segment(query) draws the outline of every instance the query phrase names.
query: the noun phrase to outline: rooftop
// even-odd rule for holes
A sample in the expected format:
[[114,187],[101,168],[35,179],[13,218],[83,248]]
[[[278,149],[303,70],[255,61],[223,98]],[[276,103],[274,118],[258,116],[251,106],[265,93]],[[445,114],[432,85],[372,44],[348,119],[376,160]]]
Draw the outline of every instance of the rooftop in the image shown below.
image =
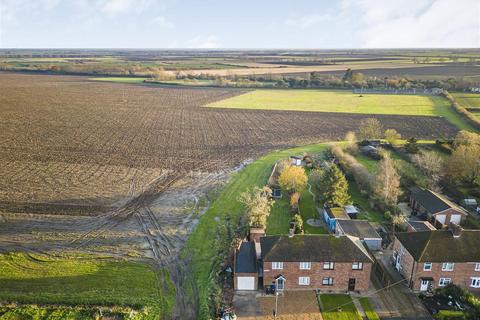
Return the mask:
[[240,247],[236,254],[235,271],[237,273],[256,273],[257,269],[255,249],[255,244],[252,242],[242,242]]
[[449,200],[444,197],[443,195],[439,194],[427,189],[423,189],[416,187],[410,189],[412,197],[414,197],[417,202],[423,206],[426,210],[432,214],[434,214],[451,208],[461,210],[458,206]]
[[436,230],[434,226],[433,226],[427,221],[411,221],[413,220],[407,222],[414,229],[417,231],[421,231]]
[[377,239],[381,239],[381,237],[367,220],[338,220],[338,224],[344,232],[344,233],[358,238],[365,239],[371,239],[375,238]]
[[459,237],[454,238],[452,232],[448,230],[428,230],[430,231],[409,232],[411,233],[404,232],[395,234],[397,238],[405,248],[414,258],[417,262],[476,262],[480,261],[480,230],[463,230]]
[[319,235],[296,235],[292,237],[284,236],[269,236],[260,238],[262,257],[263,261],[298,262],[303,261],[318,262],[370,262],[371,260],[360,242],[355,242],[347,236]]
[[350,219],[350,218],[343,208],[337,207],[333,207],[335,208],[326,208],[327,213],[330,218],[345,219]]

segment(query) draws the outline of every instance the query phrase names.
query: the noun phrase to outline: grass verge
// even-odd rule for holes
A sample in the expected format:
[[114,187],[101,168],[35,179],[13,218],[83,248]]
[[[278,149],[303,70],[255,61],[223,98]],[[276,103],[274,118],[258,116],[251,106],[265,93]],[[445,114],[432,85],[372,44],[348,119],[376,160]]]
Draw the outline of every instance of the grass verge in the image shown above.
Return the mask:
[[376,312],[374,310],[371,304],[369,299],[367,297],[363,297],[358,299],[366,315],[368,320],[380,320],[380,318]]

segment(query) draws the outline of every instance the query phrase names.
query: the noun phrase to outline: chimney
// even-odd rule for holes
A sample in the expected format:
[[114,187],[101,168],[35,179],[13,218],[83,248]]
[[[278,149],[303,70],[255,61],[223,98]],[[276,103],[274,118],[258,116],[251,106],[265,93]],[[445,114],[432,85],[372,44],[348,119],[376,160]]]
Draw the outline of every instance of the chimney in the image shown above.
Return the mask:
[[449,228],[448,228],[451,232],[454,238],[458,238],[460,237],[463,230],[463,228],[459,225],[452,222],[449,223]]

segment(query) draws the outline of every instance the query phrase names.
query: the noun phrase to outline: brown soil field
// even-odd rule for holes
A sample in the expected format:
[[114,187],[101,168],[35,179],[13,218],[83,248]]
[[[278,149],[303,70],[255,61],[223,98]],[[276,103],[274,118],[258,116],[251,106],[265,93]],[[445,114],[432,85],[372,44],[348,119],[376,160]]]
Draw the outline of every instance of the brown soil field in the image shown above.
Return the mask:
[[[0,73],[0,252],[15,250],[30,250],[44,252],[74,250],[151,261],[158,267],[168,267],[177,287],[177,318],[186,319],[194,317],[193,304],[181,291],[188,287],[185,263],[178,263],[178,253],[198,221],[209,205],[208,191],[225,183],[233,170],[239,169],[243,162],[270,151],[301,144],[340,139],[369,115],[207,108],[203,105],[244,92],[240,90],[212,88],[175,88],[95,82],[83,77]],[[377,116],[385,128],[394,128],[406,137],[431,138],[454,135],[457,130],[445,119],[432,117]]]

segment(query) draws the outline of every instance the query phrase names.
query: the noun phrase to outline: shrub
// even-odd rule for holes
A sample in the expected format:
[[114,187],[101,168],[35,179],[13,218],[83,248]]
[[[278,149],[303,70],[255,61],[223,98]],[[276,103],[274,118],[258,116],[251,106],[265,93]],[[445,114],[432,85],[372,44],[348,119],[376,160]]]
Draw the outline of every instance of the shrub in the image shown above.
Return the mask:
[[293,218],[293,222],[295,223],[295,234],[303,234],[303,219],[300,214],[295,214]]

